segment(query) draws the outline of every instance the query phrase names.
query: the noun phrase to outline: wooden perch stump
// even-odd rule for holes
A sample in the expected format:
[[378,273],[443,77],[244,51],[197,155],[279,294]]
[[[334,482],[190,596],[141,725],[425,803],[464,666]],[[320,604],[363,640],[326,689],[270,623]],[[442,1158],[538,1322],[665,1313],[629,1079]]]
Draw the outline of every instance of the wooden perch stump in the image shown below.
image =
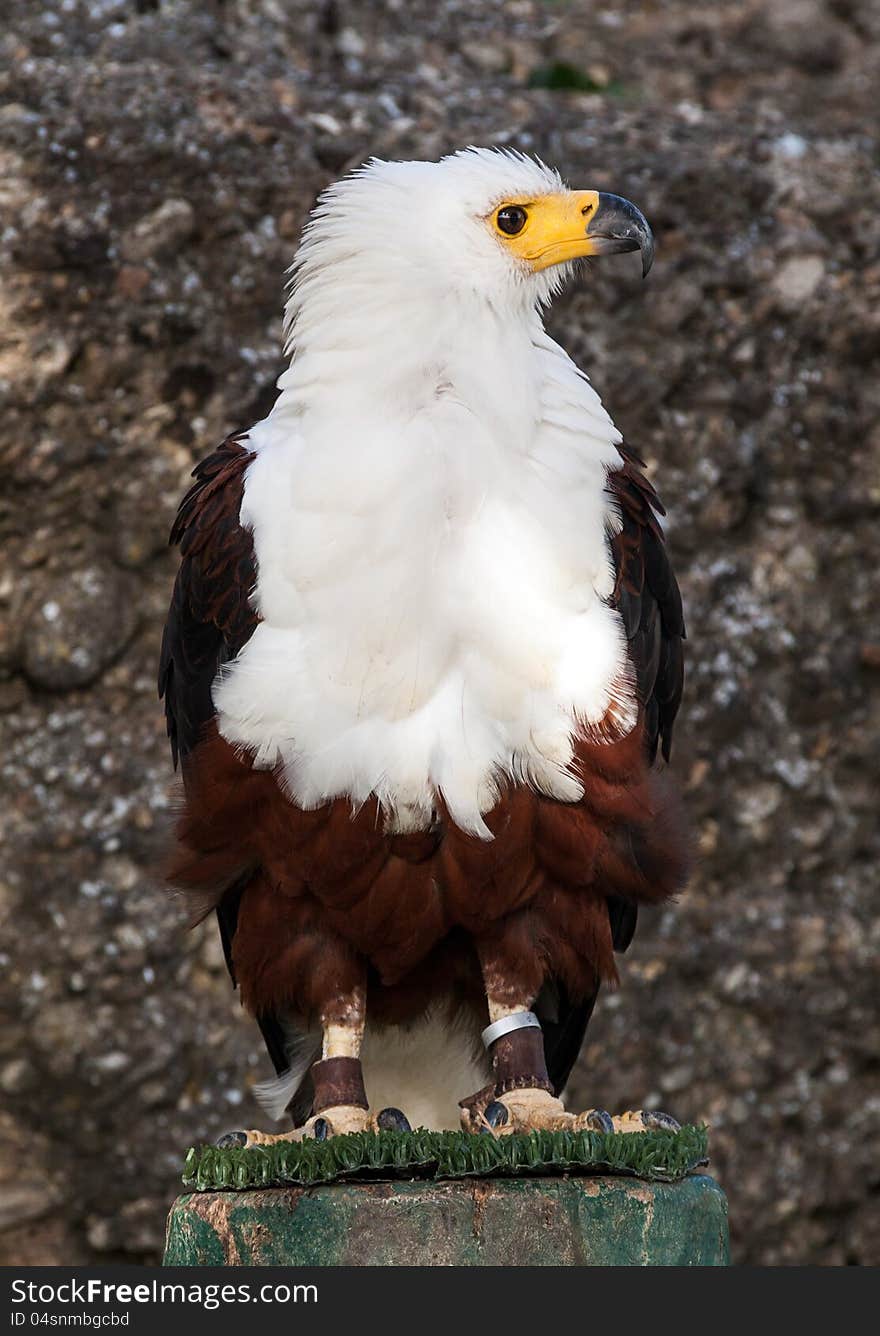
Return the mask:
[[473,1179],[450,1181],[352,1182],[246,1191],[194,1192],[178,1197],[168,1218],[165,1265],[387,1266],[672,1265],[716,1266],[729,1264],[726,1197],[716,1182],[706,1175],[692,1175],[676,1183],[650,1182],[621,1177],[552,1177]]

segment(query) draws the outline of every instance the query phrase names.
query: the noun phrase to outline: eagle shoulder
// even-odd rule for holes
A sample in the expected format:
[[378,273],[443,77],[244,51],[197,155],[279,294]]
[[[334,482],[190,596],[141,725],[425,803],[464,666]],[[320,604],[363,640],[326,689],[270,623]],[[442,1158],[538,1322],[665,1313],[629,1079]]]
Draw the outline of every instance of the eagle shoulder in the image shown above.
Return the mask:
[[644,732],[650,760],[654,762],[658,749],[667,761],[670,755],[674,722],[681,702],[684,680],[683,644],[685,631],[681,596],[658,517],[666,512],[655,490],[643,472],[644,463],[633,450],[621,444],[622,467],[608,474],[608,489],[619,510],[622,525],[611,541],[616,580],[610,602],[621,615],[644,716]]
[[252,533],[239,522],[246,470],[255,456],[247,447],[245,435],[232,435],[193,469],[194,483],[182,500],[170,534],[170,543],[179,547],[181,558],[163,634],[158,675],[159,696],[164,699],[167,728],[175,766],[195,748],[208,721],[213,717],[212,686],[220,665],[238,653],[260,621],[250,602],[256,579],[256,563]]

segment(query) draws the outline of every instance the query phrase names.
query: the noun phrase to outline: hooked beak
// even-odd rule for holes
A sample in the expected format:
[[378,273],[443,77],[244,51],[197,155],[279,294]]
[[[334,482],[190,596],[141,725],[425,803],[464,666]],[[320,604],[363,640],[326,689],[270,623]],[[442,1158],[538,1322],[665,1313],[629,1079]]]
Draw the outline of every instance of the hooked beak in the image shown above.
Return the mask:
[[641,254],[642,268],[642,278],[646,277],[652,265],[654,257],[654,238],[650,227],[641,211],[627,199],[616,195],[601,192],[597,194],[597,206],[590,215],[587,227],[587,237],[592,246],[590,254],[599,255],[621,253],[638,250]]

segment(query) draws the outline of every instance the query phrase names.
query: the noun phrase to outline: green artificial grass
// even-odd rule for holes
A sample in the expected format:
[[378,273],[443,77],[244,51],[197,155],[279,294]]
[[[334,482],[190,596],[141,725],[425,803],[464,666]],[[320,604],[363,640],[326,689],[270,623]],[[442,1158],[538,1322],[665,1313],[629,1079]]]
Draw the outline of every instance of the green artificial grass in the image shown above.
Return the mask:
[[199,1190],[238,1190],[288,1185],[313,1185],[342,1179],[403,1177],[452,1178],[565,1173],[622,1174],[650,1180],[677,1181],[707,1160],[708,1139],[706,1126],[685,1125],[677,1132],[604,1133],[589,1131],[534,1132],[498,1138],[461,1132],[383,1132],[342,1135],[323,1141],[280,1142],[264,1147],[235,1148],[197,1147],[187,1153],[183,1179],[185,1186]]

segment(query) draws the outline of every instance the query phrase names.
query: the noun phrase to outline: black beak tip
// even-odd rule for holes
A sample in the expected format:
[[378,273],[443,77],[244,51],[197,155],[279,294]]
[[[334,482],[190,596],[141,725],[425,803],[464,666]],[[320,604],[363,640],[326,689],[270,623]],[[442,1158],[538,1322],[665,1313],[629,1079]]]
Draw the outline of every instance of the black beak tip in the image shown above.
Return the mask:
[[642,278],[645,279],[653,264],[654,258],[654,244],[653,235],[649,232],[644,239],[640,248],[642,263]]
[[595,239],[595,254],[612,254],[638,250],[641,256],[643,279],[647,276],[653,264],[655,248],[653,233],[646,219],[639,209],[628,200],[616,195],[599,193],[599,206],[591,216],[586,232]]

